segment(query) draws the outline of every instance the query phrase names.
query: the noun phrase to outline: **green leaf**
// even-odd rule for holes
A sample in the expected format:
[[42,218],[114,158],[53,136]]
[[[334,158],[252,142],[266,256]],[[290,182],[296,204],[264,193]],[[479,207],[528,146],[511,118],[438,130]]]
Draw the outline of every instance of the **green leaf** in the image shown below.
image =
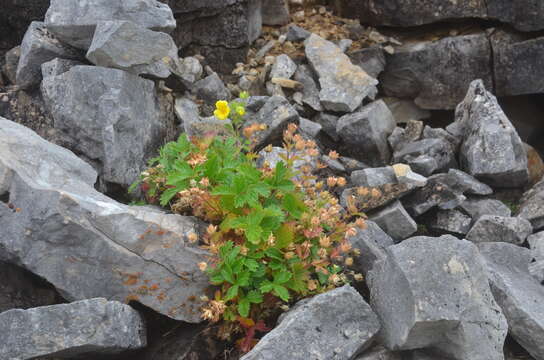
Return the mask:
[[237,285],[235,285],[229,288],[225,297],[226,302],[227,301],[232,299],[238,295],[239,286]]
[[290,297],[287,288],[284,287],[280,285],[274,284],[273,289],[274,289],[274,293],[284,301],[288,302]]
[[274,287],[274,284],[271,282],[267,280],[265,280],[260,287],[261,294],[262,293],[267,293],[271,291]]
[[282,261],[284,260],[283,255],[281,252],[281,251],[276,248],[270,248],[265,251],[265,254],[270,258]]
[[287,271],[281,271],[274,274],[274,283],[277,284],[281,284],[285,283],[291,279],[291,273]]
[[302,215],[303,212],[307,210],[307,208],[303,201],[295,194],[289,193],[284,195],[283,201],[283,205],[284,209],[288,211],[294,218],[299,219]]
[[242,299],[241,299],[237,307],[239,313],[242,317],[247,318],[249,315],[250,305],[250,301],[246,298]]
[[248,272],[239,273],[236,281],[236,284],[240,286],[247,286],[249,285],[250,273]]
[[220,272],[223,278],[227,281],[232,284],[235,284],[235,281],[234,276],[232,272],[228,267],[229,266],[225,266]]
[[293,225],[288,224],[284,224],[276,231],[275,235],[276,239],[276,247],[280,249],[282,249],[288,246],[293,243],[295,236],[295,230]]
[[245,265],[250,271],[255,272],[259,267],[259,265],[256,260],[247,258],[245,261]]
[[246,298],[249,302],[258,304],[263,302],[263,295],[258,292],[254,290],[253,290],[249,292],[248,293],[246,297]]
[[160,199],[160,203],[162,206],[166,206],[171,200],[180,190],[177,188],[169,188],[162,193]]

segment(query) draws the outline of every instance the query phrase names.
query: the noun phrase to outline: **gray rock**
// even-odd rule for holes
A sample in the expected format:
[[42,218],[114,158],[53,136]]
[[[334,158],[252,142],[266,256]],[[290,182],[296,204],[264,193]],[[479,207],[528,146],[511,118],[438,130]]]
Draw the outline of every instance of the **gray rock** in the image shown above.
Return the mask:
[[16,84],[16,76],[17,68],[19,61],[21,53],[21,46],[17,46],[6,52],[5,57],[5,63],[3,67],[2,66],[2,71],[7,78],[11,84]]
[[321,87],[320,96],[321,103],[325,109],[338,112],[352,112],[361,105],[362,100],[368,96],[373,98],[377,91],[375,87],[379,82],[370,76],[359,67],[352,64],[348,56],[343,53],[335,44],[325,40],[317,35],[313,34],[305,41],[305,48],[306,56],[309,62],[318,75]]
[[262,23],[265,25],[287,25],[290,21],[289,7],[288,6],[287,0],[265,0],[262,5]]
[[318,123],[304,118],[300,118],[299,123],[299,128],[304,138],[305,135],[310,138],[314,140],[314,141],[317,140],[320,134],[322,129],[322,125]]
[[[393,161],[404,163],[411,165],[413,161],[417,159],[421,156],[423,156],[434,159],[436,161],[437,167],[435,171],[445,171],[457,166],[454,149],[448,141],[440,138],[436,138],[434,139],[424,139],[409,143],[403,146],[393,154]],[[422,174],[426,176],[431,174]]]
[[196,82],[191,90],[199,99],[204,100],[207,104],[211,104],[215,106],[215,102],[221,100],[230,100],[231,96],[230,92],[216,72],[210,75]]
[[452,359],[496,360],[504,359],[502,350],[507,331],[507,323],[489,288],[485,263],[474,244],[448,235],[437,238],[425,237],[415,237],[404,241],[400,244],[386,248],[387,258],[376,263],[369,274],[368,281],[371,293],[371,303],[381,320],[384,345],[390,350],[406,350],[422,348],[431,348]]
[[417,172],[425,176],[429,176],[436,172],[438,168],[438,164],[436,159],[427,155],[421,155],[417,157],[412,159],[407,164]]
[[472,221],[471,217],[466,215],[460,211],[455,209],[450,210],[438,210],[433,212],[425,218],[425,224],[429,230],[434,234],[444,235],[445,234],[450,234],[456,236],[460,236],[464,237],[469,231],[471,226]]
[[403,360],[401,353],[397,352],[393,352],[381,346],[377,346],[359,356],[354,360]]
[[371,270],[375,262],[386,258],[385,249],[394,244],[394,240],[386,233],[374,222],[370,220],[366,220],[366,229],[357,229],[357,234],[348,239],[354,249],[357,249],[361,252],[359,256],[354,257],[354,262],[350,269],[365,275]]
[[358,160],[349,157],[343,156],[342,156],[338,159],[346,169],[346,171],[350,173],[357,170],[361,170],[367,168],[371,167],[370,166]]
[[121,2],[106,0],[89,0],[85,2],[69,0],[51,0],[51,4],[45,16],[45,24],[48,30],[62,41],[72,46],[85,50],[89,49],[98,22],[103,21],[125,20],[130,21],[152,30],[165,32],[169,33],[175,29],[176,23],[171,10],[168,5],[163,4],[155,0],[126,0]]
[[353,64],[358,66],[362,68],[367,74],[374,78],[378,78],[378,77],[384,70],[386,63],[385,55],[383,49],[380,47],[375,46],[354,51],[349,53],[348,55],[353,63]]
[[491,215],[505,217],[511,217],[511,210],[505,204],[498,200],[478,197],[470,197],[459,204],[459,208],[470,216],[473,220],[474,223],[483,216],[486,215]]
[[411,100],[402,99],[393,97],[386,97],[382,99],[386,104],[392,112],[397,124],[408,123],[409,121],[416,120],[414,121],[423,120],[429,118],[431,115],[430,111],[423,109],[418,106]]
[[128,206],[118,203],[95,190],[96,172],[87,164],[65,149],[47,142],[25,127],[6,120],[0,120],[0,199],[14,205],[14,210],[0,202],[0,227],[4,233],[0,240],[0,260],[20,265],[51,283],[65,299],[71,301],[99,297],[122,302],[137,301],[162,314],[178,320],[195,323],[200,322],[199,309],[202,304],[198,297],[206,293],[209,284],[207,276],[198,269],[197,264],[206,259],[208,253],[188,241],[188,234],[199,234],[205,225],[194,218],[168,214],[148,207]]
[[0,356],[5,359],[33,359],[40,356],[73,357],[89,355],[98,356],[103,356],[146,347],[146,332],[143,319],[137,311],[126,305],[116,301],[108,301],[102,298],[96,298],[72,303],[40,307],[27,310],[11,310],[0,314]]
[[339,137],[343,142],[344,152],[357,159],[367,162],[371,165],[376,166],[382,166],[388,163],[391,157],[391,152],[388,145],[387,138],[392,132],[395,126],[395,122],[391,113],[383,101],[379,100],[363,107],[360,111],[350,114],[342,116],[338,121],[336,131]]
[[298,124],[299,120],[299,116],[296,111],[285,98],[277,96],[271,96],[254,117],[250,118],[244,123],[244,128],[253,124],[263,124],[267,126],[266,130],[255,133],[251,138],[253,144],[255,149],[259,150],[268,144],[273,143],[279,143],[283,137],[283,133],[289,123],[293,123]]
[[339,137],[336,130],[339,117],[334,115],[323,112],[319,112],[313,119],[313,121],[321,125],[324,133],[328,135],[331,139],[335,141],[339,141]]
[[41,68],[42,76],[44,79],[50,76],[55,76],[60,75],[68,71],[73,67],[79,65],[85,65],[81,62],[76,60],[63,59],[59,58],[55,58],[55,59],[42,64]]
[[394,151],[401,151],[404,147],[410,143],[420,140],[422,134],[423,128],[423,122],[415,120],[409,120],[406,124],[406,128],[396,127],[388,139],[389,143]]
[[306,40],[311,34],[312,33],[308,31],[303,28],[296,25],[290,25],[286,35],[286,40],[292,42],[300,42]]
[[519,216],[524,218],[530,221],[535,231],[544,230],[544,179],[543,179],[524,194],[521,200],[520,208],[519,212]]
[[456,119],[464,135],[459,155],[461,168],[468,173],[482,181],[496,187],[517,187],[524,186],[528,181],[528,176],[527,154],[522,142],[513,126],[500,107],[495,97],[486,90],[481,80],[475,80],[471,84],[466,97],[456,110]]
[[392,167],[395,173],[396,179],[399,184],[403,184],[415,187],[424,187],[427,183],[428,179],[425,177],[413,172],[409,166],[404,164],[394,164]]
[[293,360],[315,358],[346,360],[351,359],[357,354],[370,346],[380,328],[378,320],[371,308],[351,285],[344,286],[316,296],[298,304],[281,318],[279,323],[270,333],[266,334],[252,350],[241,358],[241,360],[289,359]]
[[285,54],[280,54],[282,55],[277,56],[271,70],[270,74],[270,78],[281,78],[290,79],[293,75],[297,69],[297,65],[293,62],[289,56]]
[[219,0],[215,1],[205,0],[186,0],[182,1],[172,0],[162,0],[171,6],[174,11],[178,26],[172,35],[177,45],[185,51],[201,54],[206,60],[206,64],[211,66],[216,71],[223,74],[230,74],[237,64],[246,62],[247,51],[250,44],[260,36],[262,24],[261,7],[261,0]]
[[405,210],[400,201],[397,200],[381,209],[369,214],[369,219],[373,221],[397,242],[399,242],[413,235],[417,230],[417,225],[416,223]]
[[[277,164],[280,162],[286,163],[286,159],[288,155],[298,157],[293,163],[292,168],[295,171],[300,172],[303,166],[308,165],[313,169],[315,169],[317,164],[316,159],[299,151],[295,151],[289,154],[285,148],[274,146],[271,151],[267,151],[267,149],[264,149],[259,152],[256,161],[259,168],[265,167],[265,163],[270,169],[275,169]],[[302,174],[297,174],[299,175],[295,175],[294,179],[301,180],[302,178]]]
[[162,32],[156,32],[131,21],[98,21],[93,39],[86,56],[89,61],[98,66],[120,69],[138,75],[148,75],[159,78],[166,78],[171,75],[173,68],[175,72],[179,66],[178,49],[171,36]]
[[3,279],[0,285],[0,313],[4,312],[11,309],[24,309],[55,304],[59,300],[59,296],[52,286],[46,283],[41,279],[27,271],[17,266],[0,261],[0,275]]
[[464,193],[474,195],[489,195],[493,193],[492,188],[485,184],[480,182],[472,176],[467,174],[460,170],[456,169],[450,169],[447,176],[448,180],[452,185],[462,189]]
[[389,166],[386,167],[376,168],[369,168],[361,170],[353,171],[350,178],[350,184],[354,186],[374,187],[378,187],[387,184],[397,184],[397,178],[395,172],[393,168]]
[[176,98],[175,103],[175,112],[177,117],[181,123],[181,127],[187,136],[200,138],[214,135],[227,135],[228,133],[226,126],[230,121],[229,119],[225,120],[220,120],[214,117],[202,118],[199,114],[199,109],[197,104],[186,98]]
[[351,39],[342,39],[337,42],[337,46],[341,49],[342,52],[346,53],[350,48],[352,46],[353,42]]
[[186,87],[190,88],[196,82],[202,78],[203,68],[199,60],[194,57],[187,57],[180,60],[179,69],[176,75],[178,75]]
[[458,137],[451,134],[446,130],[441,128],[432,128],[426,125],[423,129],[422,138],[426,139],[429,138],[441,138],[449,142],[457,152],[457,150],[462,140],[460,136]]
[[510,335],[536,359],[544,359],[544,344],[542,340],[544,335],[544,288],[529,275],[528,265],[531,260],[531,254],[529,250],[512,244],[502,243],[487,243],[479,245],[480,251],[486,261],[489,273],[489,280],[494,297],[506,317]]
[[153,82],[125,72],[121,70],[90,66],[76,66],[66,73],[45,79],[42,83],[42,93],[46,104],[54,119],[55,129],[61,132],[68,147],[85,156],[89,161],[97,163],[101,177],[106,181],[126,186],[135,181],[146,166],[147,160],[153,156],[165,139],[168,125],[161,123],[158,101]]
[[353,11],[360,16],[361,20],[365,20],[373,25],[402,26],[413,26],[427,24],[435,22],[477,18],[495,20],[508,23],[522,31],[532,31],[544,29],[544,10],[540,5],[529,0],[523,0],[516,2],[504,0],[464,0],[454,3],[445,3],[439,0],[429,0],[423,6],[418,0],[396,0],[386,3],[375,0],[361,2],[357,7],[344,9],[350,13],[351,17],[356,16]]
[[319,112],[323,111],[319,96],[319,89],[312,70],[306,65],[299,65],[294,75],[294,80],[300,82],[303,86],[302,93],[303,95],[302,102],[314,110]]
[[402,203],[410,215],[415,217],[419,216],[436,207],[443,210],[448,210],[453,209],[465,201],[465,197],[460,189],[451,186],[444,175],[445,174],[439,174],[428,177],[427,184],[404,197]]
[[532,228],[531,224],[528,220],[518,217],[505,217],[490,215],[484,215],[478,219],[466,236],[466,239],[476,243],[485,242],[505,242],[520,245],[524,243],[528,236],[532,234]]
[[386,68],[381,80],[385,94],[392,97],[415,99],[415,103],[420,107],[426,109],[454,109],[457,104],[462,101],[471,82],[478,78],[483,79],[486,85],[491,89],[492,81],[492,70],[489,65],[491,57],[491,51],[489,41],[485,33],[453,37],[449,37],[436,41],[429,41],[418,43],[409,43],[397,48],[394,54],[388,57]]
[[21,46],[19,62],[17,67],[15,83],[21,88],[26,89],[39,85],[42,79],[41,69],[41,65],[56,58],[81,59],[82,55],[77,51],[59,42],[45,27],[43,22],[34,21],[30,25],[22,41]]
[[527,40],[522,36],[512,34],[501,31],[495,31],[490,37],[493,48],[493,62],[495,77],[495,89],[494,93],[498,96],[512,96],[539,93],[544,93],[544,85],[537,80],[544,75],[542,68],[534,59],[538,59],[544,55],[544,38],[542,37]]
[[528,237],[527,240],[529,244],[532,253],[532,257],[534,261],[529,264],[529,271],[534,278],[539,282],[544,285],[544,232],[539,232]]

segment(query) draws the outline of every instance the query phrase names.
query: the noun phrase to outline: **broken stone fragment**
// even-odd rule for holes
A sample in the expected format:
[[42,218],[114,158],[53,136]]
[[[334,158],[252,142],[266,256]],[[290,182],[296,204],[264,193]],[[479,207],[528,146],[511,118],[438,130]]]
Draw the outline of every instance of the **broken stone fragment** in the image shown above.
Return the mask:
[[101,0],[74,1],[70,0],[51,0],[51,4],[45,16],[45,26],[62,41],[79,49],[89,50],[97,24],[101,21],[128,20],[151,30],[169,33],[176,28],[176,21],[169,6],[154,0],[125,0],[121,1]]
[[370,307],[356,290],[348,285],[341,287],[299,302],[292,309],[279,319],[278,325],[270,332],[264,336],[250,352],[242,357],[241,360],[273,360],[280,359],[307,360],[309,356],[327,359],[349,360],[371,345],[380,328],[378,319]]
[[0,314],[0,356],[4,359],[32,359],[43,356],[67,357],[88,356],[104,356],[142,348],[146,346],[146,331],[143,319],[138,312],[127,305],[114,301],[108,301],[102,298],[96,298],[71,303],[34,308],[26,310],[10,310]]
[[120,69],[138,75],[148,75],[158,78],[167,78],[174,71],[178,71],[180,64],[178,49],[170,35],[162,32],[157,32],[150,30],[145,27],[130,21],[99,21],[96,27],[92,42],[86,56],[89,61],[98,66]]
[[358,66],[352,64],[348,56],[344,54],[340,48],[331,42],[325,40],[317,35],[313,34],[305,41],[305,48],[306,56],[310,64],[317,73],[321,87],[320,94],[320,99],[321,103],[325,109],[332,111],[348,113],[353,111],[361,105],[363,99],[367,97],[373,98],[377,91],[375,87],[379,82],[370,76]]
[[405,350],[425,348],[433,349],[448,358],[459,360],[495,360],[504,359],[503,348],[508,329],[506,319],[494,299],[488,282],[486,265],[475,245],[468,241],[458,239],[448,234],[437,238],[427,237],[415,237],[386,248],[386,258],[375,263],[367,278],[370,289],[371,304],[379,316],[382,326],[382,338],[386,347],[392,350]]

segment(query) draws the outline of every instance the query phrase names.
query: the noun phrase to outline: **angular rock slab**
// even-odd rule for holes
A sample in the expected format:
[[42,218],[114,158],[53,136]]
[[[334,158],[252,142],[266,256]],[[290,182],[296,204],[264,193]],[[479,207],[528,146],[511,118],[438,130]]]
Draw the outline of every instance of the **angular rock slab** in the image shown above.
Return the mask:
[[43,22],[34,21],[30,25],[23,39],[20,49],[20,55],[16,73],[15,83],[21,88],[25,89],[39,85],[42,79],[41,69],[41,65],[56,58],[77,59],[82,59],[82,55],[75,49],[63,44],[46,29]]
[[366,229],[358,229],[356,235],[351,237],[348,239],[354,249],[358,249],[360,251],[360,255],[354,258],[352,269],[365,275],[370,271],[377,260],[381,260],[386,257],[385,248],[394,244],[394,240],[386,233],[374,222],[370,220],[366,220]]
[[285,25],[289,23],[290,19],[289,8],[287,0],[267,0],[262,3],[262,23],[265,25]]
[[510,208],[500,201],[495,199],[484,198],[476,197],[470,197],[458,205],[460,209],[471,217],[474,222],[481,218],[482,216],[487,215],[492,215],[504,217],[511,217],[511,212]]
[[530,221],[535,231],[544,230],[544,179],[543,179],[524,194],[522,198],[519,212],[519,216],[524,218]]
[[266,100],[265,104],[260,109],[255,116],[250,117],[244,124],[243,128],[256,124],[263,124],[267,126],[266,130],[257,132],[250,137],[255,149],[259,150],[271,143],[280,143],[283,136],[284,131],[290,123],[299,124],[299,116],[297,112],[289,102],[288,100],[280,96],[272,96]]
[[425,237],[415,237],[404,241],[400,244],[386,248],[387,258],[375,264],[367,279],[371,292],[371,303],[381,320],[382,326],[382,337],[387,348],[394,350],[408,350],[422,348],[432,348],[453,359],[462,360],[495,360],[504,359],[502,350],[507,331],[506,319],[494,299],[488,283],[485,263],[474,244],[448,235],[437,238]]
[[469,216],[464,214],[460,211],[455,209],[449,210],[437,210],[433,212],[425,218],[425,224],[432,233],[437,233],[441,235],[446,234],[450,234],[456,236],[464,236],[469,232],[472,220]]
[[138,312],[129,306],[116,301],[108,301],[102,297],[70,303],[34,308],[26,310],[17,309],[4,312],[0,314],[0,357],[4,359],[33,359],[39,356],[72,357],[90,355],[96,356],[120,353],[124,351],[142,348],[146,346],[146,331],[144,321]]
[[198,269],[197,263],[206,260],[207,252],[188,242],[188,234],[199,234],[204,225],[194,218],[166,214],[154,208],[122,205],[94,190],[97,172],[71,152],[44,140],[27,128],[7,120],[0,119],[0,198],[9,203],[0,202],[0,224],[3,234],[0,238],[0,260],[19,265],[52,283],[64,298],[71,301],[99,297],[125,302],[136,301],[172,318],[189,322],[200,322],[199,308],[202,304],[199,299],[209,285],[207,276]]
[[490,275],[489,279],[494,297],[501,308],[508,321],[509,332],[516,341],[523,347],[536,359],[544,359],[544,322],[544,287],[537,282],[529,273],[528,266],[531,259],[531,254],[529,250],[512,244],[502,243],[479,244],[481,254],[485,258]]
[[380,327],[377,316],[356,290],[348,285],[344,286],[302,301],[295,306],[279,320],[279,324],[269,333],[262,338],[252,351],[241,358],[241,360],[272,360],[279,359],[306,360],[310,358],[347,360],[352,358],[361,351],[370,346]]
[[520,245],[524,243],[528,236],[532,234],[533,229],[529,221],[520,217],[505,217],[489,215],[484,215],[478,219],[466,236],[466,239],[476,243],[483,242],[505,242]]
[[338,121],[336,127],[336,132],[342,141],[346,152],[355,158],[362,161],[367,162],[374,166],[382,166],[390,161],[391,153],[387,139],[395,127],[395,121],[391,112],[382,100],[378,100],[367,105],[360,109],[360,111],[342,116]]
[[417,230],[417,225],[416,223],[405,210],[400,201],[396,200],[396,201],[369,215],[370,219],[375,222],[389,235],[397,242],[399,242],[414,234]]
[[401,98],[415,99],[415,104],[424,109],[454,109],[458,103],[462,101],[471,82],[475,79],[481,78],[490,89],[492,85],[492,70],[489,65],[491,57],[491,48],[486,33],[476,34],[446,38],[436,41],[429,41],[418,43],[408,43],[396,49],[395,54],[388,57],[386,68],[381,78],[381,82],[386,95]]
[[305,50],[307,59],[318,75],[321,87],[320,96],[321,103],[325,109],[338,112],[352,112],[361,104],[362,100],[368,96],[372,97],[377,93],[376,86],[379,82],[370,76],[358,66],[352,64],[348,56],[344,54],[340,48],[334,44],[314,34],[312,34],[305,42]]
[[544,29],[544,8],[541,2],[529,0],[510,1],[506,0],[461,0],[453,2],[445,2],[441,0],[427,0],[423,2],[419,0],[394,0],[385,2],[378,0],[364,0],[357,3],[357,7],[352,9],[351,6],[343,11],[352,18],[353,13],[349,14],[348,11],[356,11],[360,18],[374,25],[389,26],[414,26],[443,21],[477,18],[495,20],[510,24],[517,29],[523,31],[532,31]]
[[62,41],[77,48],[88,50],[91,44],[97,23],[101,21],[120,20],[131,21],[152,30],[170,33],[176,28],[176,21],[169,6],[154,0],[125,0],[121,1],[103,0],[88,0],[84,1],[64,0],[51,0],[51,4],[45,16],[45,26]]
[[514,127],[502,110],[495,96],[486,90],[481,80],[476,80],[472,82],[465,98],[458,106],[456,110],[456,121],[463,136],[463,141],[461,145],[459,158],[461,167],[467,173],[492,186],[501,187],[520,187],[527,184],[529,175],[526,151],[521,140]]
[[89,61],[98,66],[120,69],[138,75],[148,75],[160,78],[166,78],[180,66],[178,54],[178,49],[171,36],[165,33],[153,31],[130,21],[99,21],[97,25],[92,42],[86,56]]
[[120,70],[89,66],[75,66],[64,74],[44,79],[41,86],[44,100],[54,119],[54,126],[66,139],[67,147],[82,155],[88,160],[97,164],[101,176],[105,181],[127,186],[134,182],[145,168],[148,159],[152,157],[163,143],[166,136],[167,126],[161,122],[159,105],[153,82]]
[[528,241],[532,253],[533,261],[529,265],[529,271],[533,277],[537,279],[544,286],[544,232],[539,232],[528,237],[527,241]]

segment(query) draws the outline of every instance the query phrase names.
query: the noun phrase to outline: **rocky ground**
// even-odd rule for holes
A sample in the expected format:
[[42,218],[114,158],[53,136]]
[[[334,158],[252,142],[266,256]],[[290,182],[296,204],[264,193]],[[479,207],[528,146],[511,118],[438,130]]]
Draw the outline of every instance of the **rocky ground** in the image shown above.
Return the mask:
[[[544,69],[544,8],[530,1],[464,0],[444,4],[438,0],[341,0],[326,2],[270,0],[123,0],[36,0],[25,2],[8,0],[0,16],[0,265],[0,359],[139,359],[146,360],[247,359],[467,360],[544,359],[544,144]],[[258,137],[258,149],[278,144],[288,123],[297,123],[303,136],[316,142],[320,151],[318,176],[344,176],[348,181],[337,193],[343,207],[355,207],[368,215],[367,228],[351,238],[352,246],[360,251],[352,266],[365,280],[295,303],[251,351],[245,355],[214,336],[214,328],[200,319],[201,296],[213,290],[197,265],[208,253],[188,240],[208,225],[193,217],[174,215],[154,206],[135,206],[126,192],[161,146],[184,132],[193,136],[224,126],[212,116],[216,100],[236,99],[243,90],[250,93],[245,124],[264,123],[269,127]],[[260,152],[261,161],[278,162],[280,147]]]

